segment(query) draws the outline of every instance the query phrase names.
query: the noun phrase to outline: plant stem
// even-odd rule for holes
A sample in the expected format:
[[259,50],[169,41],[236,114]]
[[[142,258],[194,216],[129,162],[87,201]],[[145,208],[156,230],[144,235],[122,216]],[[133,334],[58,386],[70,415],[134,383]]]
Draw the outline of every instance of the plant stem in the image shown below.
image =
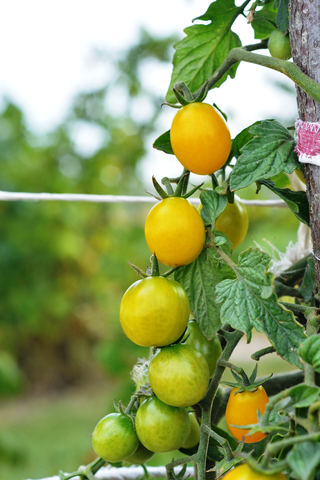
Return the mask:
[[[288,77],[314,100],[320,104],[320,85],[315,81],[301,71],[294,63],[287,61],[259,54],[253,53],[244,47],[239,47],[231,50],[225,60],[209,78],[208,83],[209,90],[213,88],[216,84],[231,67],[237,63],[243,61],[266,67],[282,73]],[[195,97],[200,89],[194,93]]]

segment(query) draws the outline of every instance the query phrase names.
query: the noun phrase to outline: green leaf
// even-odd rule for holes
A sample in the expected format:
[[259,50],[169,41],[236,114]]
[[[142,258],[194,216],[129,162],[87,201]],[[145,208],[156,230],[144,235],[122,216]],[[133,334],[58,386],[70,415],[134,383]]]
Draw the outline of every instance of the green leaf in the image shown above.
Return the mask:
[[297,168],[298,164],[296,153],[294,152],[295,142],[292,136],[288,130],[277,122],[273,120],[266,120],[259,124],[255,124],[250,128],[249,133],[253,135],[252,139],[242,147],[242,152],[234,167],[230,177],[230,186],[231,190],[237,190],[247,187],[252,183],[264,179],[268,179],[282,172],[290,174]]
[[307,441],[298,444],[294,446],[287,456],[287,461],[294,474],[301,480],[310,480],[314,478],[315,471],[320,462],[320,445],[319,443]]
[[226,208],[228,201],[227,195],[219,195],[216,191],[210,190],[205,190],[200,194],[200,199],[202,204],[201,215],[203,221],[206,226],[210,225],[213,231],[215,228],[216,220]]
[[156,139],[153,145],[154,148],[158,150],[162,151],[168,154],[173,154],[174,156],[174,153],[171,146],[170,137],[170,130],[169,130]]
[[218,283],[225,279],[234,277],[233,271],[224,263],[212,248],[206,248],[195,261],[188,265],[177,269],[174,274],[175,280],[179,282],[185,289],[189,298],[191,311],[192,311],[204,335],[209,339],[221,328],[220,315],[220,307],[216,302],[215,288]]
[[306,408],[313,404],[313,403],[319,399],[320,391],[318,387],[313,387],[306,385],[297,385],[290,390],[290,395],[292,402],[289,407],[300,408]]
[[[175,103],[176,99],[172,89],[176,82],[183,82],[187,85],[191,92],[194,92],[202,86],[205,82],[223,62],[231,49],[241,46],[241,42],[238,36],[230,29],[237,16],[241,14],[243,8],[235,6],[234,0],[217,0],[211,4],[205,14],[197,18],[197,20],[210,21],[210,24],[196,24],[185,29],[186,37],[174,45],[176,50],[173,60],[173,70],[170,85],[166,97],[168,102]],[[229,74],[232,79],[235,75],[236,71],[238,65],[234,65],[222,78],[215,86],[220,86],[226,79]]]
[[258,121],[243,130],[233,139],[232,143],[232,147],[231,151],[233,156],[237,158],[241,155],[241,151],[244,146],[245,145],[251,140],[255,137],[254,136],[251,132],[250,134],[250,129],[255,125],[260,125],[262,121]]
[[277,6],[276,23],[277,28],[281,30],[285,35],[288,30],[289,30],[289,0],[276,0],[275,2],[275,6]]
[[299,349],[298,352],[302,359],[307,363],[313,366],[313,367],[316,372],[320,373],[320,334],[311,335],[311,336],[304,340]]
[[316,290],[316,281],[315,270],[314,257],[309,257],[308,261],[304,276],[300,287],[300,291],[306,303],[308,303],[311,299]]
[[289,189],[283,189],[275,187],[274,182],[265,180],[261,180],[260,183],[268,188],[286,202],[293,214],[297,217],[299,221],[308,225],[310,221],[309,214],[309,206],[307,197],[306,192],[302,191],[293,191]]
[[255,32],[254,37],[257,39],[264,39],[268,38],[276,26],[276,10],[273,8],[272,3],[266,5],[260,10],[255,12],[253,20],[251,25]]
[[266,334],[279,355],[289,362],[301,368],[301,364],[297,352],[299,345],[305,338],[302,327],[296,322],[291,312],[285,309],[278,303],[277,298],[273,291],[273,275],[266,270],[270,262],[270,257],[265,253],[257,249],[250,248],[239,255],[239,265],[234,267],[237,275],[236,279],[222,281],[216,288],[217,302],[222,303],[220,315],[222,323],[229,324],[234,328],[246,333],[250,342],[251,338],[251,331],[253,327],[258,331]]

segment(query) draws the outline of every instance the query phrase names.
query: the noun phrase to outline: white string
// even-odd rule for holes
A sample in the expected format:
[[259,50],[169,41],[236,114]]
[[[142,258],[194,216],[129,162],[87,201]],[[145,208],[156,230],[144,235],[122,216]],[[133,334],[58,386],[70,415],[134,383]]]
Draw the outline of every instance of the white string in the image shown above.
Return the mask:
[[[134,196],[112,195],[79,194],[63,194],[41,193],[11,192],[0,191],[0,201],[55,201],[78,202],[109,203],[156,203],[157,201],[153,196]],[[282,200],[249,200],[241,199],[235,194],[236,199],[244,205],[262,207],[286,208],[287,204]],[[197,205],[201,204],[199,198],[190,198],[189,200],[192,204]]]
[[[144,471],[141,466],[123,467],[118,468],[114,467],[106,466],[108,467],[101,468],[95,475],[96,480],[136,480],[144,476]],[[151,476],[157,478],[166,478],[166,469],[163,465],[158,467],[146,467]],[[194,467],[187,467],[186,472],[184,478],[194,476]],[[55,476],[42,479],[40,480],[59,480],[59,476]],[[180,471],[180,467],[174,469],[176,474]],[[73,478],[76,480],[81,480],[78,476]]]

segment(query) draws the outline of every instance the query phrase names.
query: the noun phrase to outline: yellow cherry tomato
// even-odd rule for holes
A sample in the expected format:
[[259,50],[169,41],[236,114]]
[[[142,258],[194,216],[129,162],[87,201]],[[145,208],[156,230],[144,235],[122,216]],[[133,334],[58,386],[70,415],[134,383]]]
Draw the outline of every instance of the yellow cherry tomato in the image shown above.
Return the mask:
[[175,155],[182,165],[188,170],[194,173],[202,175],[210,174],[215,172],[223,166],[227,160],[231,149],[231,138],[229,129],[223,117],[218,110],[209,104],[196,102],[184,106],[178,111],[173,120],[170,133],[170,139],[172,148]]
[[264,439],[266,435],[262,433],[256,433],[252,435],[247,435],[250,430],[248,429],[237,428],[235,425],[243,426],[257,424],[258,422],[257,411],[259,410],[262,415],[269,400],[266,392],[263,386],[259,386],[254,392],[246,391],[237,394],[237,388],[233,388],[230,394],[226,410],[226,421],[228,428],[231,433],[237,440],[241,441],[244,436],[244,443],[255,443]]
[[235,467],[228,472],[223,478],[223,480],[286,480],[285,475],[281,473],[270,475],[266,475],[262,473],[257,472],[250,468],[247,464],[243,464]]
[[205,241],[205,228],[201,217],[196,208],[185,199],[180,197],[170,197],[159,201],[150,211],[147,217],[145,225],[145,236],[147,244],[152,254],[155,254],[158,260],[165,265],[175,267],[189,264],[197,258],[202,251]]
[[237,248],[242,242],[246,236],[248,229],[248,215],[245,206],[236,200],[234,200],[234,203],[228,203],[226,208],[216,221],[216,225],[215,229],[225,234],[230,241],[233,245],[233,249]]

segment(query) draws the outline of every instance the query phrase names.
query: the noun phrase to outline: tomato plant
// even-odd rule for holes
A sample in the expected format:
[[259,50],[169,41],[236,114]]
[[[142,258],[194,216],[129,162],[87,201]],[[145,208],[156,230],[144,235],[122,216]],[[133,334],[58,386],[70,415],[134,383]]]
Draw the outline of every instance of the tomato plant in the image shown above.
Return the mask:
[[170,139],[172,148],[175,155],[183,166],[188,170],[194,173],[202,175],[214,173],[222,167],[227,161],[231,147],[231,136],[225,120],[218,110],[209,104],[196,102],[184,106],[178,111],[173,120],[170,133]]
[[190,429],[190,419],[187,410],[183,407],[173,407],[166,404],[156,397],[150,397],[145,400],[138,409],[136,417],[136,428],[137,434],[142,444],[148,449],[154,452],[169,452],[180,448],[186,441],[189,435]]
[[151,459],[154,455],[154,452],[153,452],[149,450],[140,442],[137,449],[136,449],[134,453],[125,459],[126,462],[133,464],[140,465],[145,463]]
[[135,431],[132,419],[127,415],[119,413],[111,413],[99,421],[94,430],[92,436],[92,444],[94,450],[98,456],[109,462],[118,462],[124,460],[135,452],[139,444],[139,440]]
[[228,472],[223,478],[226,480],[282,480],[286,480],[286,476],[281,473],[277,473],[272,475],[267,475],[256,471],[251,468],[246,464],[237,466]]
[[[164,266],[173,267],[161,275],[153,272],[150,277],[136,267],[136,271],[145,278],[134,283],[124,294],[120,307],[120,321],[126,335],[137,344],[151,347],[148,357],[136,365],[136,388],[125,411],[134,416],[137,435],[143,446],[154,453],[191,448],[191,453],[166,465],[167,479],[183,478],[173,470],[178,465],[195,464],[195,480],[205,480],[210,477],[254,479],[284,479],[286,475],[293,479],[316,480],[320,475],[320,392],[318,374],[320,370],[320,301],[320,253],[319,220],[320,176],[319,172],[320,92],[318,64],[319,31],[309,46],[313,53],[307,57],[307,30],[301,25],[318,17],[317,2],[308,2],[308,15],[302,15],[302,2],[290,2],[290,17],[287,1],[247,1],[238,6],[231,0],[214,0],[193,25],[185,30],[186,36],[176,44],[172,76],[165,104],[179,108],[170,128],[154,142],[154,147],[170,155],[175,155],[185,168],[176,178],[163,177],[161,181],[167,192],[153,179],[156,195],[162,198],[149,212],[145,225],[145,238],[150,251]],[[286,75],[298,84],[298,100],[301,119],[287,128],[274,119],[258,119],[231,138],[226,122],[215,107],[204,102],[227,79],[234,77],[241,61],[258,64]],[[274,200],[263,200],[269,193],[278,198],[277,206],[287,205],[307,238],[309,225],[313,234],[313,252],[301,239],[277,260],[255,244],[235,257],[232,252],[243,240],[248,228],[247,214],[235,195],[245,190],[258,208],[274,206]],[[263,355],[276,354],[292,366],[293,371],[257,379],[257,366],[248,378],[244,368],[230,361],[243,335],[250,344],[254,330],[266,336],[269,346],[254,352],[252,357],[257,363]],[[248,18],[248,27],[253,29],[255,43],[242,46],[240,37],[231,30],[233,23],[245,13]],[[299,159],[305,166],[307,191],[284,188],[284,178],[301,169]],[[189,190],[190,172],[209,176],[204,183]],[[201,215],[188,201],[201,188]],[[185,407],[193,405],[200,423],[200,441],[198,427]],[[196,322],[189,324],[190,337],[182,344],[191,309]],[[289,30],[294,62],[283,61],[289,54],[286,34]],[[225,381],[223,376],[227,368],[232,372],[236,383]],[[192,422],[196,432],[197,442],[188,443]],[[212,340],[218,335],[222,343],[211,352]],[[258,52],[268,48],[268,38],[271,56]],[[224,416],[227,429],[219,427]],[[248,353],[244,348],[241,353],[244,360]],[[244,457],[247,463],[239,466]]]
[[216,367],[217,360],[220,356],[222,352],[221,342],[216,334],[212,339],[208,340],[203,334],[198,324],[195,320],[191,320],[188,324],[186,333],[186,337],[185,343],[192,346],[202,354],[206,359],[208,364],[210,377],[212,377],[215,371]]
[[165,403],[172,406],[191,406],[199,402],[204,396],[207,390],[209,379],[209,370],[207,362],[204,356],[192,346],[183,344],[179,344],[163,348],[151,359],[149,367],[149,379],[151,387],[158,398],[159,398]]
[[244,391],[239,394],[238,389],[233,388],[230,394],[226,410],[226,421],[228,428],[234,437],[238,440],[241,440],[244,436],[244,443],[255,443],[264,439],[266,435],[262,433],[256,433],[248,436],[250,429],[237,428],[237,426],[245,426],[259,423],[257,413],[259,411],[261,415],[264,413],[266,405],[269,401],[265,390],[263,386],[260,386],[253,391]]
[[248,230],[248,225],[249,223],[247,211],[245,206],[235,199],[233,203],[228,203],[225,209],[219,217],[216,222],[216,230],[220,231],[226,235],[231,242],[234,249],[238,247],[242,242],[245,238]]
[[188,322],[190,310],[188,297],[181,285],[175,281],[159,276],[153,276],[138,281],[131,285],[123,296],[120,306],[120,320],[122,328],[129,339],[135,343],[142,346],[164,346],[169,345],[174,342],[183,334]]
[[189,203],[186,199],[179,197],[170,197],[162,200],[152,208],[147,217],[145,224],[145,236],[147,244],[151,252],[156,255],[159,261],[165,265],[175,267],[188,264],[194,261],[199,255],[203,248],[205,240],[205,228],[202,219],[195,207]]

